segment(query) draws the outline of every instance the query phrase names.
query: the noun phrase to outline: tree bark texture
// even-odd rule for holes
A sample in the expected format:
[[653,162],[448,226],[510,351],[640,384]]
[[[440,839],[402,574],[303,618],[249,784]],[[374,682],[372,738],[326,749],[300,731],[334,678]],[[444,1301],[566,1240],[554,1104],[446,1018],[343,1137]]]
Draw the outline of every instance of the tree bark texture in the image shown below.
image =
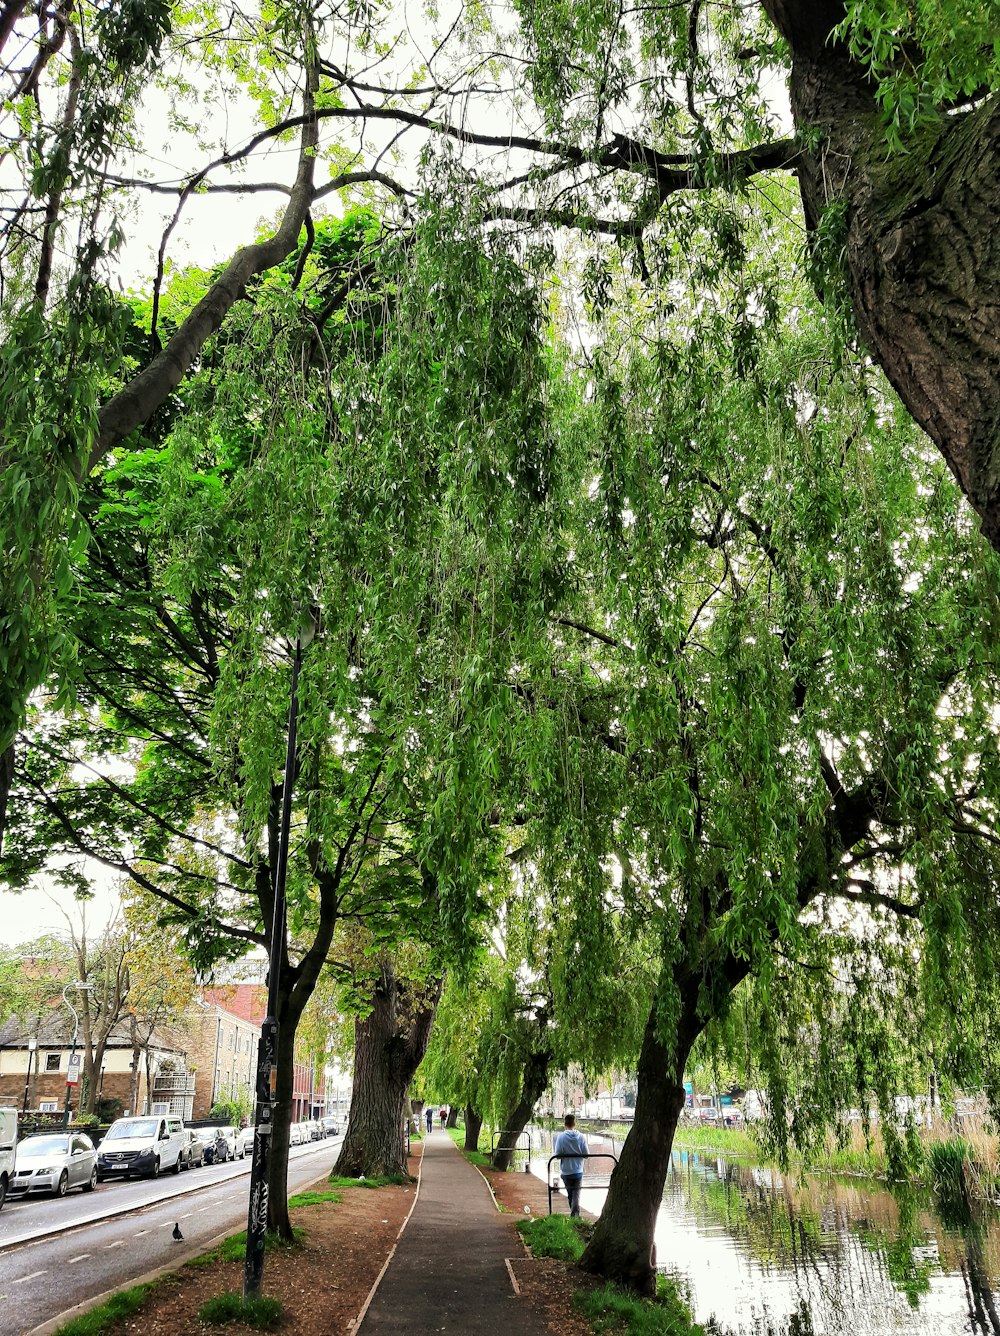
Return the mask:
[[371,1177],[406,1174],[405,1112],[408,1089],[429,1041],[433,1019],[441,990],[441,980],[427,993],[415,998],[406,984],[397,978],[390,962],[385,962],[375,987],[371,1013],[355,1022],[354,1086],[348,1127],[334,1173],[349,1177]]
[[583,1269],[647,1296],[656,1293],[655,1225],[667,1173],[676,1126],[684,1104],[683,1072],[693,1037],[687,1038],[688,1026],[679,1024],[676,1045],[670,1051],[657,1035],[655,999],[646,1023],[638,1067],[638,1088],[634,1122],[625,1141],[618,1165],[614,1168],[605,1205],[579,1265]]
[[798,173],[807,226],[814,231],[829,205],[846,205],[844,248],[850,296],[863,338],[914,418],[935,442],[981,520],[985,537],[1000,551],[1000,227],[1000,97],[994,96],[975,108],[940,115],[936,123],[921,130],[906,152],[887,154],[885,132],[871,83],[843,45],[829,40],[831,29],[844,18],[844,4],[826,0],[764,0],[764,8],[790,45],[791,59],[790,97],[797,131],[821,130],[819,149],[802,153]]
[[458,1106],[454,1104],[450,1104],[446,1122],[446,1128],[458,1128]]
[[505,1172],[511,1166],[518,1143],[518,1139],[530,1120],[536,1103],[544,1092],[548,1078],[548,1068],[552,1053],[547,1047],[529,1055],[525,1063],[520,1096],[518,1102],[507,1114],[492,1156],[492,1167]]
[[482,1125],[482,1118],[471,1104],[466,1104],[464,1116],[465,1132],[464,1151],[469,1152],[477,1152],[479,1148],[479,1141]]

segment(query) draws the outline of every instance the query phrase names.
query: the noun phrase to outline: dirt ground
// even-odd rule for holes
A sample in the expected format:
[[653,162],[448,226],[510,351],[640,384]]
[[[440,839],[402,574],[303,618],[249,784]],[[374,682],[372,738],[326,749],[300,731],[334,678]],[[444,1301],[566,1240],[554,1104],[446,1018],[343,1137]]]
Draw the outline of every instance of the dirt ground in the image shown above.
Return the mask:
[[[340,1336],[349,1334],[413,1204],[416,1183],[407,1186],[343,1190],[343,1201],[296,1208],[291,1213],[293,1226],[305,1230],[303,1243],[278,1257],[269,1256],[265,1265],[263,1293],[281,1301],[285,1314],[280,1330],[286,1336]],[[242,1289],[242,1262],[221,1262],[210,1265],[182,1265],[176,1273],[161,1279],[141,1311],[108,1327],[106,1336],[203,1336],[216,1331],[228,1336],[257,1336],[243,1323],[229,1323],[222,1327],[206,1325],[196,1316],[201,1305],[218,1294]],[[419,1144],[410,1160],[410,1173],[419,1173]]]
[[[344,1189],[342,1202],[296,1208],[292,1212],[292,1225],[305,1231],[302,1244],[277,1258],[271,1257],[266,1265],[263,1292],[281,1301],[284,1311],[282,1336],[351,1336],[364,1303],[390,1252],[414,1200],[416,1184],[375,1189]],[[240,1322],[227,1324],[224,1328],[208,1326],[196,1316],[204,1301],[227,1291],[242,1289],[242,1263],[220,1262],[211,1265],[185,1266],[160,1281],[141,1311],[108,1327],[106,1336],[203,1336],[216,1331],[228,1336],[252,1336],[252,1330]],[[591,1329],[572,1308],[572,1294],[585,1280],[561,1264],[545,1259],[531,1260],[517,1235],[511,1242],[516,1279],[527,1300],[539,1308],[553,1336],[590,1336]],[[547,1212],[546,1187],[531,1175],[484,1172],[500,1205],[515,1219],[525,1217],[525,1205],[536,1215]],[[421,1144],[415,1143],[410,1161],[411,1174],[418,1174]]]

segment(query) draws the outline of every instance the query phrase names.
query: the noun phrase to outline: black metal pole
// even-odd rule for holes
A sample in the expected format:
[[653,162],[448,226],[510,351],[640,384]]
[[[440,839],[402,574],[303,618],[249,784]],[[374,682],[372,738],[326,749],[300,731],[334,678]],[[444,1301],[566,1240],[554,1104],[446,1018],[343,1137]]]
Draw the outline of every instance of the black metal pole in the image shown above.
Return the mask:
[[299,675],[302,658],[302,636],[296,638],[289,709],[286,757],[277,861],[274,884],[274,903],[269,962],[267,1009],[258,1046],[255,1125],[250,1182],[243,1293],[245,1300],[259,1294],[263,1277],[268,1211],[268,1185],[274,1110],[278,1025],[277,1018],[279,983],[285,939],[286,911],[285,895],[296,745]]

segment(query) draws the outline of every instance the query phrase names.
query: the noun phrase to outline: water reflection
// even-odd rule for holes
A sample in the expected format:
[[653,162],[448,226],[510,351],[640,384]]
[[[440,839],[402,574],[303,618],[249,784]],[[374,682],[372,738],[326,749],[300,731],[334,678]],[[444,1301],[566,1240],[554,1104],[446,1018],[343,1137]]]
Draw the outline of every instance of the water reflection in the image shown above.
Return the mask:
[[[1000,1274],[1000,1219],[996,1210],[971,1202],[962,1194],[940,1200],[927,1192],[897,1196],[869,1180],[784,1176],[770,1169],[698,1152],[675,1151],[657,1225],[657,1257],[660,1268],[683,1279],[696,1317],[704,1323],[714,1316],[722,1332],[743,1336],[885,1336],[889,1333],[912,1333],[916,1336],[1000,1336],[1000,1317],[993,1286]],[[539,1143],[532,1165],[544,1178],[546,1149]],[[599,1212],[601,1194],[595,1191],[583,1206]]]

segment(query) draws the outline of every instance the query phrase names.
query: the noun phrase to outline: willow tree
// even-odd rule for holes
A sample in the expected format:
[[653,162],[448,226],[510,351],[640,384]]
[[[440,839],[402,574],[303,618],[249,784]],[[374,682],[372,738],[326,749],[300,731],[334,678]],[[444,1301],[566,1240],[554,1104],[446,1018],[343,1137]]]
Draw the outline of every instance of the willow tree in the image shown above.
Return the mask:
[[[76,508],[80,479],[153,417],[199,361],[205,343],[239,308],[249,286],[293,254],[322,197],[347,187],[377,190],[400,213],[425,190],[416,164],[435,154],[464,161],[464,196],[486,191],[490,216],[544,254],[556,229],[581,230],[592,253],[589,287],[604,288],[608,242],[628,249],[642,283],[670,298],[675,240],[710,232],[723,262],[739,270],[744,213],[784,176],[798,180],[804,268],[858,331],[917,421],[932,437],[997,543],[995,356],[991,331],[997,326],[996,129],[998,70],[992,5],[941,0],[885,6],[866,0],[767,0],[739,7],[687,3],[629,10],[535,0],[490,33],[490,61],[481,55],[490,12],[428,14],[428,40],[403,41],[387,12],[324,1],[276,4],[256,15],[226,6],[80,2],[57,11],[11,2],[0,11],[8,159],[22,174],[0,217],[5,316],[0,395],[4,425],[0,503],[7,588],[0,716],[0,821],[13,764],[11,746],[29,693],[58,662],[64,684],[72,679],[72,639],[61,622],[75,555],[88,538]],[[242,191],[283,201],[275,224],[256,237],[250,223],[204,295],[169,332],[160,326],[158,293],[185,222],[214,201]],[[111,282],[132,206],[164,197],[171,205],[148,277],[154,296],[148,341],[123,355],[121,307]],[[180,178],[157,179],[159,145],[142,141],[135,109],[154,91],[168,108],[172,156],[189,161]],[[229,119],[214,110],[236,101],[253,126],[241,144],[228,142]],[[369,52],[387,40],[391,31],[394,69],[384,77],[370,68]],[[295,145],[278,180],[265,154],[286,138]],[[122,162],[146,147],[151,159],[134,175]],[[711,274],[679,271],[708,295]],[[756,301],[749,292],[745,319],[752,325]],[[738,343],[744,329],[718,332]],[[391,153],[403,137],[411,151]]]
[[[522,665],[521,695],[532,700],[551,747],[535,757],[526,809],[544,793],[547,818],[578,857],[613,859],[620,870],[620,912],[652,928],[661,943],[659,975],[640,1050],[635,1120],[582,1266],[643,1290],[653,1285],[652,1233],[683,1095],[684,1066],[699,1035],[724,1021],[739,985],[755,990],[750,1042],[771,1093],[776,1135],[808,1145],[840,1108],[875,1098],[887,1110],[914,1049],[930,1039],[952,1076],[997,1091],[991,1011],[1000,944],[995,930],[997,785],[996,560],[939,460],[871,365],[830,355],[830,328],[803,288],[746,329],[743,344],[710,363],[700,332],[705,324],[726,325],[782,249],[777,214],[765,247],[750,253],[734,287],[720,282],[712,303],[663,307],[604,302],[605,327],[586,344],[589,367],[562,434],[566,470],[579,478],[564,599],[552,613],[548,653]],[[685,258],[695,268],[705,257],[694,243]]]

